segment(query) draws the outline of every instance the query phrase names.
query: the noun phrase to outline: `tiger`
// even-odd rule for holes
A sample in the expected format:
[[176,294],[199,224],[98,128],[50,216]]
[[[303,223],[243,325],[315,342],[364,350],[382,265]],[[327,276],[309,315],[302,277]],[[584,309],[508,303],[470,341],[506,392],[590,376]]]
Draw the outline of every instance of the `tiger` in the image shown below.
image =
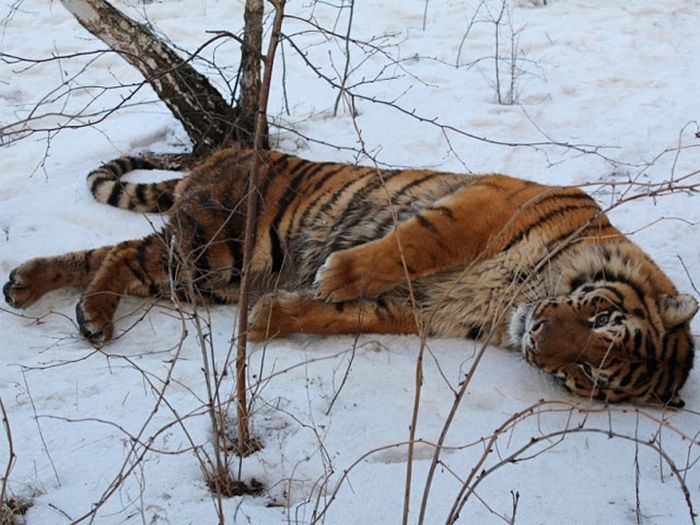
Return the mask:
[[[679,293],[670,280],[642,250],[615,227],[595,200],[580,188],[547,185],[498,173],[475,175],[420,169],[394,169],[307,160],[277,151],[257,151],[234,143],[196,164],[184,177],[156,183],[124,182],[121,176],[135,169],[188,169],[186,157],[120,157],[90,172],[86,181],[96,201],[140,213],[168,213],[167,226],[140,239],[58,256],[33,258],[12,271],[3,289],[6,302],[14,308],[27,308],[49,291],[68,286],[86,286],[75,308],[79,332],[94,346],[103,346],[114,337],[113,316],[122,295],[164,298],[181,298],[204,303],[236,303],[244,270],[249,274],[251,305],[247,336],[253,342],[299,334],[411,334],[474,339],[519,352],[528,363],[551,375],[572,393],[606,402],[629,402],[681,408],[684,404],[679,394],[693,365],[693,340],[689,325],[699,306],[694,296]],[[254,179],[257,216],[249,264],[242,266],[249,176]]]

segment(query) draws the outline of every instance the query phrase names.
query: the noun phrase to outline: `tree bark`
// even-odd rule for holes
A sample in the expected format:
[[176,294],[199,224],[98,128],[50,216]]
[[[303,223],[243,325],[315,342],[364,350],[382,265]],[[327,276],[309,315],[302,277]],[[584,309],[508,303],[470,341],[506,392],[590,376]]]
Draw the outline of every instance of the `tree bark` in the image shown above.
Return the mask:
[[[264,10],[263,0],[246,0],[244,15],[244,33],[239,72],[241,89],[236,108],[240,130],[240,141],[253,146],[257,118],[259,97],[261,84],[262,29]],[[269,147],[267,143],[267,128],[265,128],[265,148]]]
[[[139,71],[174,115],[182,124],[193,144],[193,154],[195,158],[201,158],[226,145],[233,139],[250,144],[253,136],[255,119],[248,123],[243,117],[246,113],[230,106],[204,75],[198,72],[144,25],[124,15],[105,0],[60,0],[63,5],[85,29],[108,45]],[[257,100],[259,89],[259,55],[250,57],[254,52],[244,50],[243,57],[258,64],[258,83],[249,85],[241,83],[241,100]],[[262,15],[261,11],[259,35],[262,39]],[[248,81],[249,77],[242,71],[241,77]]]

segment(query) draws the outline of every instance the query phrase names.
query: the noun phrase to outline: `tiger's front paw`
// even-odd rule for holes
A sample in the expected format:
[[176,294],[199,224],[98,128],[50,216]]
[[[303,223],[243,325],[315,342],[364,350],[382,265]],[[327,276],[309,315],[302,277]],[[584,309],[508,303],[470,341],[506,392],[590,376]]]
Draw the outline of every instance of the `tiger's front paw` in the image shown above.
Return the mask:
[[7,283],[3,287],[3,293],[6,303],[12,307],[20,309],[27,308],[35,302],[45,293],[42,287],[41,281],[42,277],[41,266],[37,260],[32,260],[12,270],[9,275]]
[[314,286],[319,297],[329,302],[346,302],[360,298],[374,297],[393,287],[397,283],[392,279],[386,277],[385,267],[388,261],[379,262],[375,259],[372,259],[353,249],[332,253],[317,272],[314,282]]
[[80,332],[93,346],[100,347],[112,339],[113,333],[113,324],[112,317],[115,309],[109,307],[105,308],[99,306],[98,296],[84,297],[76,304],[76,318]]

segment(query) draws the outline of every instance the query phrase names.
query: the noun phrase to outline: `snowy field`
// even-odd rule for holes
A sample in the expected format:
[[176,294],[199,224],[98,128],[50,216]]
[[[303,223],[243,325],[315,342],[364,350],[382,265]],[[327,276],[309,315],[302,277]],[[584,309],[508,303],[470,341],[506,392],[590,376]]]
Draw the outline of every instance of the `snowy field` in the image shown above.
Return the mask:
[[[306,19],[345,35],[350,10],[311,0],[290,0],[283,30],[318,70],[312,70],[288,41],[280,51],[270,104],[275,148],[313,159],[385,164],[470,172],[498,171],[551,184],[583,185],[606,207],[628,199],[610,212],[613,222],[647,251],[684,292],[700,296],[700,196],[687,190],[642,198],[651,187],[700,185],[700,139],[696,136],[700,114],[700,3],[696,0],[552,0],[542,7],[526,1],[509,4],[499,27],[501,99],[515,104],[499,104],[494,61],[499,1],[456,0],[356,2],[351,36],[374,43],[376,51],[351,45],[349,88],[357,95],[355,120],[342,102],[334,117],[336,91],[317,73],[336,80],[345,67],[345,44],[317,31]],[[481,347],[470,340],[428,339],[412,462],[407,447],[415,390],[416,357],[421,343],[414,336],[294,337],[248,348],[253,431],[265,448],[230,467],[245,480],[257,479],[265,488],[260,495],[222,499],[227,523],[271,524],[324,522],[330,525],[400,523],[403,515],[408,465],[411,475],[408,523],[418,523],[422,497],[427,494],[424,524],[444,523],[465,482],[472,487],[457,522],[478,523],[569,524],[616,523],[689,524],[700,505],[700,372],[694,370],[682,392],[687,407],[675,412],[626,405],[609,408],[571,396],[548,377],[505,350],[489,347],[452,419],[433,479],[426,483],[436,443],[453,406],[454,394]],[[117,340],[98,352],[78,336],[72,313],[80,290],[68,289],[49,294],[26,312],[0,308],[0,396],[7,412],[16,460],[7,485],[11,494],[34,500],[23,520],[32,525],[90,522],[97,523],[200,524],[217,522],[217,502],[204,483],[198,456],[212,453],[203,358],[190,317],[166,304],[126,298],[117,313]],[[25,259],[108,244],[147,234],[159,221],[94,203],[83,180],[89,170],[116,156],[144,151],[185,151],[188,139],[177,122],[145,87],[114,113],[104,113],[131,94],[140,76],[116,55],[83,54],[103,48],[56,1],[4,1],[0,43],[0,280]],[[114,4],[139,20],[146,20],[182,50],[193,51],[213,36],[206,31],[242,29],[243,1],[169,0],[144,4],[119,0]],[[224,372],[221,396],[233,394],[232,368],[226,356],[235,333],[235,307],[218,307],[199,312],[219,372]],[[238,67],[237,43],[221,39],[203,50],[207,60],[196,63],[228,98]],[[8,462],[7,435],[0,432],[0,471]],[[16,142],[17,123],[28,119],[33,133]],[[13,61],[9,55],[30,59],[63,58],[34,63]],[[516,50],[514,92],[511,87],[512,50]],[[139,181],[168,174],[140,173]],[[697,341],[700,315],[691,324]]]

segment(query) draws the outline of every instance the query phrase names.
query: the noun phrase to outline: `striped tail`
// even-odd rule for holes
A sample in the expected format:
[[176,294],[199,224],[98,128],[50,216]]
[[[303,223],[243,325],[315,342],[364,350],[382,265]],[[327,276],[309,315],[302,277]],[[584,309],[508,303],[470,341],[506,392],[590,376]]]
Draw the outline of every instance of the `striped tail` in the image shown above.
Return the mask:
[[165,212],[174,204],[174,188],[180,179],[172,179],[160,182],[142,183],[122,182],[120,179],[124,174],[137,169],[152,170],[157,169],[177,171],[188,169],[192,161],[192,156],[187,154],[147,154],[137,157],[125,156],[112,160],[89,173],[87,177],[88,186],[95,199],[99,202],[140,213]]

